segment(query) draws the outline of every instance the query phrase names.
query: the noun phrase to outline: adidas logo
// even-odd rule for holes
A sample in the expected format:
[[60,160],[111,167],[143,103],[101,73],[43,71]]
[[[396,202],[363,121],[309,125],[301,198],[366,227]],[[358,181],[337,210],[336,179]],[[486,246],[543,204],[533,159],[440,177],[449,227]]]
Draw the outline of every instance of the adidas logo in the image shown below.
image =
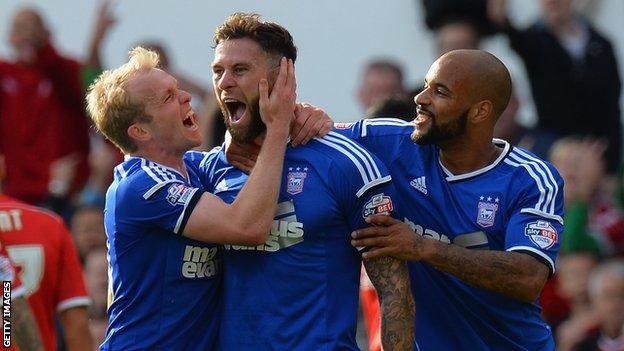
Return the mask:
[[410,184],[412,186],[424,194],[427,194],[428,192],[426,186],[426,181],[425,176],[421,176],[421,177],[416,178],[411,181]]
[[219,182],[215,188],[215,193],[223,192],[228,190],[228,186],[225,179],[224,179]]

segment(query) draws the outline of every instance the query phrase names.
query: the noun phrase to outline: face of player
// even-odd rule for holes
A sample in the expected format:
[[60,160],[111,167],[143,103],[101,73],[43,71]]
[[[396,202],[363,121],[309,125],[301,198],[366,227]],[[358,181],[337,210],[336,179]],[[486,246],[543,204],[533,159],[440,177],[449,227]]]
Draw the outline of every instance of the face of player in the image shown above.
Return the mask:
[[426,76],[424,90],[413,99],[417,105],[417,115],[414,121],[415,129],[411,136],[412,140],[419,144],[436,144],[456,138],[465,134],[470,106],[466,103],[465,86],[462,82],[463,75],[459,73],[454,64],[443,59],[435,62],[431,67]]
[[178,83],[176,79],[167,73],[159,69],[152,69],[145,72],[140,72],[130,79],[128,86],[128,91],[133,101],[143,101],[145,108],[145,112],[153,118],[150,123],[140,123],[148,132],[152,140],[159,148],[163,148],[171,154],[180,154],[202,143],[202,137],[197,123],[195,114],[190,105],[191,96],[188,92],[178,89]]
[[258,86],[261,79],[268,78],[270,88],[274,82],[276,72],[274,63],[270,56],[262,50],[259,44],[248,38],[224,40],[216,47],[214,60],[212,64],[214,89],[218,103],[223,113],[225,124],[233,139],[242,143],[247,143],[252,141],[266,129],[260,117],[259,104],[259,90]]

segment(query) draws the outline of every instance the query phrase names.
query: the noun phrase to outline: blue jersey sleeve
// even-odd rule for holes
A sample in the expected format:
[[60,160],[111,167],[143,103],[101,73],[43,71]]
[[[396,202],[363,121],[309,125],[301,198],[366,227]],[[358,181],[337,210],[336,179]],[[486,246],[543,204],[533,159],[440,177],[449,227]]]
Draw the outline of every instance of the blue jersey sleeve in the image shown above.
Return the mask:
[[400,155],[401,149],[401,145],[406,142],[412,143],[410,136],[414,129],[414,125],[399,119],[389,118],[378,118],[376,119],[367,119],[359,121],[355,123],[339,123],[335,124],[334,132],[356,141],[378,157],[384,164],[389,165]]
[[204,191],[214,193],[216,174],[214,171],[217,167],[223,153],[220,151],[224,150],[224,146],[217,146],[207,152],[193,151],[186,152],[184,156],[184,160],[188,168],[192,170],[199,180]]
[[117,190],[118,196],[119,211],[124,214],[124,219],[130,223],[148,223],[176,234],[181,234],[189,218],[203,191],[186,183],[182,177],[158,168],[146,166],[144,171],[134,175]]
[[527,153],[525,157],[533,157],[532,163],[521,169],[517,177],[517,197],[506,231],[505,250],[523,252],[531,255],[543,262],[548,266],[552,274],[555,270],[555,261],[562,240],[563,228],[563,180],[553,166]]
[[368,225],[365,221],[366,217],[377,214],[385,214],[397,217],[396,198],[396,192],[390,175],[384,164],[374,155],[360,145],[338,133],[330,132],[327,136],[319,141],[339,151],[340,158],[335,163],[335,173],[331,183],[337,196],[344,207],[342,210],[348,218],[350,228],[354,230]]

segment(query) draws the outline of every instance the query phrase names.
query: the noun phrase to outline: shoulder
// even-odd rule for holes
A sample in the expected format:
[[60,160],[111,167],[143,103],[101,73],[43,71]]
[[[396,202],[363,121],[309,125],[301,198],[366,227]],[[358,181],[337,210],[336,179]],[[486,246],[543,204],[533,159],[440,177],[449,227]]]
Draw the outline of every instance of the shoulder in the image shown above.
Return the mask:
[[139,196],[145,199],[149,198],[160,189],[169,184],[176,183],[184,183],[180,178],[182,177],[171,170],[154,162],[141,158],[135,157],[129,159],[114,169],[115,178],[118,183],[117,189],[118,193],[125,197],[128,196]]
[[557,220],[562,223],[563,187],[563,180],[556,168],[550,163],[540,158],[528,151],[518,147],[513,147],[504,161],[510,168],[510,176],[513,177],[513,187],[512,191],[520,197],[518,200],[523,207],[520,212],[529,212],[541,216]]
[[191,164],[200,167],[205,167],[215,162],[219,157],[225,150],[222,146],[218,146],[208,151],[197,151],[193,150],[191,151],[187,151],[184,155],[184,159],[187,164]]
[[30,205],[22,202],[18,200],[6,197],[3,196],[0,200],[0,210],[7,208],[19,210],[22,214],[22,216],[26,215],[32,220],[36,220],[37,222],[45,225],[60,226],[64,226],[64,221],[60,216],[53,212],[44,208],[39,207]]
[[556,168],[549,162],[542,159],[528,150],[514,146],[510,150],[504,161],[507,165],[511,166],[512,171],[519,180],[533,186],[540,184],[552,185],[552,183],[561,183],[563,182],[562,178]]
[[[317,138],[310,144],[310,148],[317,150],[328,163],[331,164],[330,173],[334,169],[341,173],[340,176],[344,176],[349,177],[349,180],[358,184],[362,187],[368,187],[388,181],[391,179],[384,164],[373,154],[359,144],[341,134],[335,132],[331,132],[322,138]],[[361,194],[367,189],[361,190]],[[360,196],[360,190],[357,195]]]
[[414,130],[414,126],[412,123],[404,121],[400,119],[392,118],[377,118],[373,119],[365,119],[358,122],[354,125],[358,130],[360,137],[373,137],[378,136],[401,135],[411,134]]

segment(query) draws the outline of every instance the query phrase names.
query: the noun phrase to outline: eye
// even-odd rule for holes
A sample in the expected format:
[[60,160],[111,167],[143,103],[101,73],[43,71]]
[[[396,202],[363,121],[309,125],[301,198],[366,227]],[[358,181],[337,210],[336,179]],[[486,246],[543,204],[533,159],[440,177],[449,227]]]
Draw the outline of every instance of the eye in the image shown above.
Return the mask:
[[247,68],[245,67],[237,67],[235,69],[234,67],[234,72],[236,75],[245,74],[243,73],[247,72]]
[[223,70],[219,69],[213,69],[213,79],[216,80],[220,79],[223,73]]
[[169,92],[165,97],[164,101],[162,102],[166,103],[170,101],[172,101],[175,96],[175,92]]

